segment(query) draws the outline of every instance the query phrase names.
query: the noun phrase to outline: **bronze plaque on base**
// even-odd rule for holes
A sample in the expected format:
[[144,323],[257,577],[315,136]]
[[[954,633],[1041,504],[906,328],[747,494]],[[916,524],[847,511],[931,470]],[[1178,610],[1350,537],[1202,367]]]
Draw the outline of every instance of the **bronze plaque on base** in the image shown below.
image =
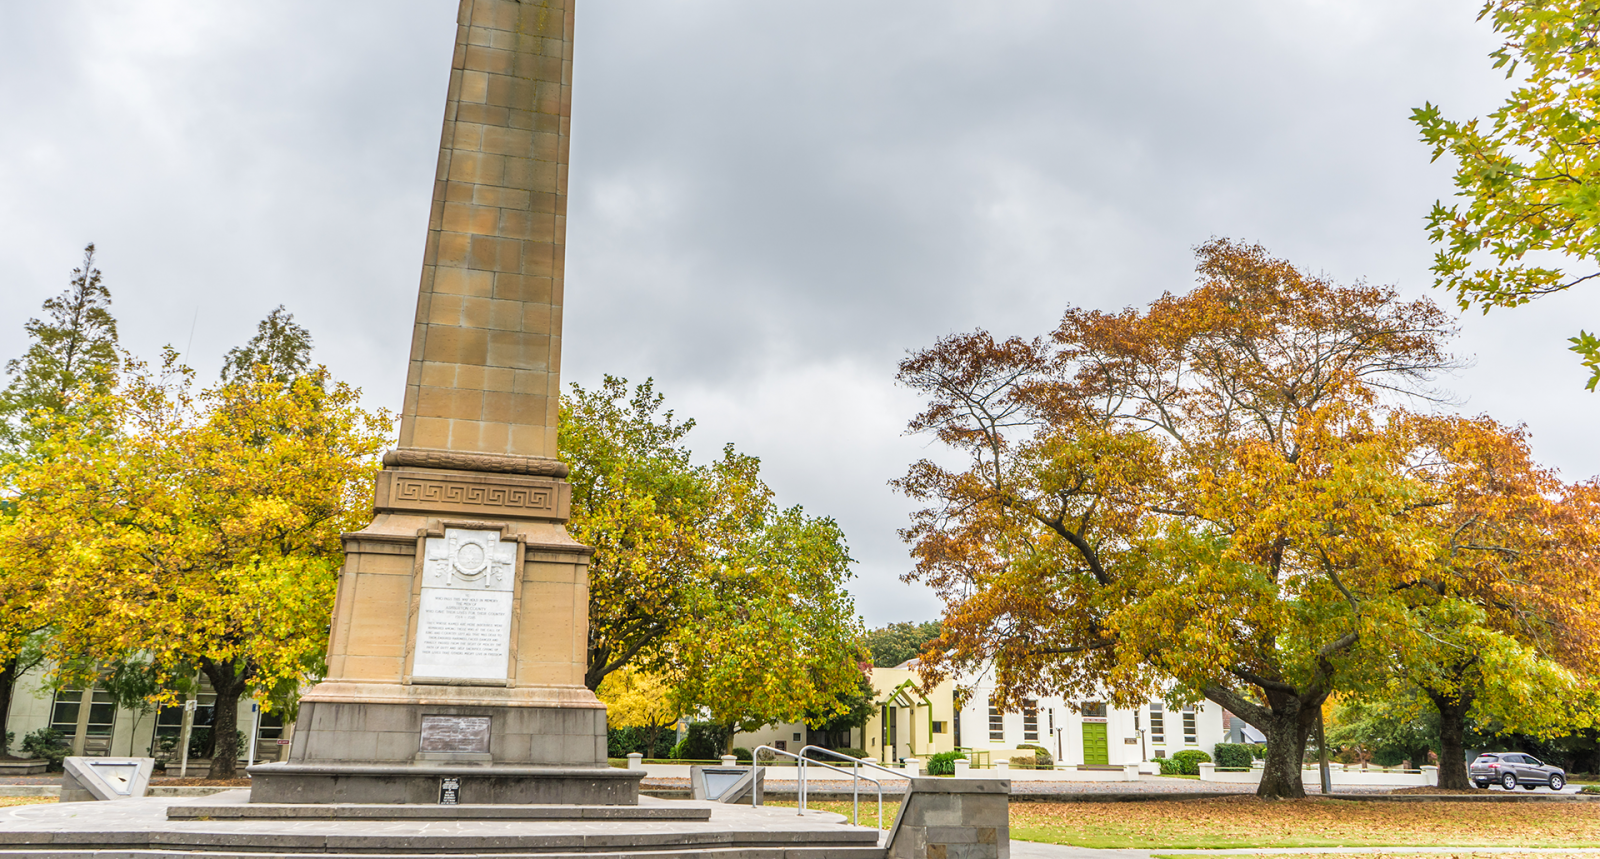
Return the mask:
[[490,717],[428,715],[422,717],[421,752],[464,753],[490,753]]

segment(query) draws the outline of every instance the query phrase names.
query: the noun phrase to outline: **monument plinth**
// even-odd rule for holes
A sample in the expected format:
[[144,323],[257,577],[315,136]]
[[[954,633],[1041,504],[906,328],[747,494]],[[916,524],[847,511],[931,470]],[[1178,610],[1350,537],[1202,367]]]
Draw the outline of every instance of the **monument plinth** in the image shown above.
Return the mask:
[[587,657],[587,549],[566,535],[570,490],[556,452],[574,0],[462,0],[408,373],[399,449],[386,454],[375,488],[375,518],[364,530],[344,536],[346,559],[335,604],[326,679],[304,695],[287,763],[251,767],[253,802],[636,803],[639,773],[607,767],[605,709],[583,682]]

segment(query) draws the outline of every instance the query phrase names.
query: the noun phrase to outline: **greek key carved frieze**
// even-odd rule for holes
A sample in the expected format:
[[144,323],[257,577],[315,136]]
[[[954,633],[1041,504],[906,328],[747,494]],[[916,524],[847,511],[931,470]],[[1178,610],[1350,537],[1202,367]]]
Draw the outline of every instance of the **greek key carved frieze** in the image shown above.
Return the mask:
[[394,482],[392,501],[404,504],[452,505],[532,511],[554,511],[553,487],[526,487],[453,482],[446,480],[397,477]]

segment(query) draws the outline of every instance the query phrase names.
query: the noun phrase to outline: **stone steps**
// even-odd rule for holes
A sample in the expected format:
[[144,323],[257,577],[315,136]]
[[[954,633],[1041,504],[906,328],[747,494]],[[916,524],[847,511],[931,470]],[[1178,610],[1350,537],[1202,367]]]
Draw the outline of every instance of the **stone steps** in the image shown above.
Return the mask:
[[122,849],[111,847],[91,849],[59,849],[43,846],[26,850],[0,849],[0,859],[23,857],[30,859],[161,859],[165,857],[187,857],[191,859],[290,859],[294,857],[317,856],[326,859],[419,859],[426,856],[450,855],[459,859],[884,859],[887,851],[882,847],[824,845],[802,847],[744,848],[700,848],[626,849],[586,852],[541,852],[511,851],[507,852],[455,851],[444,852],[432,847],[417,851],[376,853],[368,852],[326,852],[311,850],[296,852],[240,852],[228,850],[198,850],[175,847],[168,849]]

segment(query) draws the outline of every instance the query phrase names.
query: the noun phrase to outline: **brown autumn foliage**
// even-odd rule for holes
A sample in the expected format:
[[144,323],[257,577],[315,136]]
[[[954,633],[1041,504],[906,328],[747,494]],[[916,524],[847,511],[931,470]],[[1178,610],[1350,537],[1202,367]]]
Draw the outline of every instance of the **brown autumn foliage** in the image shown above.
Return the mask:
[[[932,434],[966,460],[958,469],[924,459],[895,484],[924,505],[904,532],[918,564],[909,578],[929,583],[945,601],[944,635],[925,656],[928,677],[993,663],[1001,705],[1050,692],[1133,704],[1155,693],[1217,701],[1267,733],[1269,753],[1261,796],[1301,796],[1300,759],[1325,697],[1368,666],[1407,661],[1428,637],[1415,634],[1418,583],[1440,576],[1441,562],[1437,490],[1411,471],[1419,449],[1398,405],[1400,393],[1427,398],[1432,374],[1451,366],[1449,318],[1428,300],[1404,301],[1391,289],[1309,276],[1257,247],[1217,239],[1198,249],[1200,283],[1193,291],[1115,313],[1070,308],[1050,339],[1000,339],[982,331],[949,337],[903,361],[899,378],[928,400],[910,428]],[[1477,596],[1464,591],[1447,595],[1464,612]]]

